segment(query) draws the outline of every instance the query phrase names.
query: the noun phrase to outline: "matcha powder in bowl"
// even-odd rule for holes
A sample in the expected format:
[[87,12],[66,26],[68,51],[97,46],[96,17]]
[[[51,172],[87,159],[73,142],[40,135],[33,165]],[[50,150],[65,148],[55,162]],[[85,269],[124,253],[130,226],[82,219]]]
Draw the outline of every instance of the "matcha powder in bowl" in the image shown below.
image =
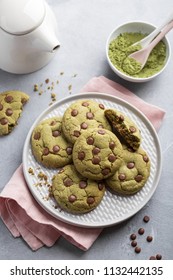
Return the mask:
[[149,34],[143,34],[139,32],[127,32],[119,34],[115,39],[114,39],[110,42],[109,46],[108,53],[109,58],[112,63],[118,70],[127,75],[138,78],[145,78],[150,77],[156,74],[157,73],[164,67],[166,59],[166,46],[164,42],[160,41],[155,47],[150,54],[146,64],[142,70],[138,73],[137,74],[133,74],[134,70],[131,71],[131,65],[137,69],[140,65],[139,63],[135,63],[134,58],[132,62],[127,59],[128,55],[132,53],[141,49],[141,45],[132,46],[132,45],[146,36]]

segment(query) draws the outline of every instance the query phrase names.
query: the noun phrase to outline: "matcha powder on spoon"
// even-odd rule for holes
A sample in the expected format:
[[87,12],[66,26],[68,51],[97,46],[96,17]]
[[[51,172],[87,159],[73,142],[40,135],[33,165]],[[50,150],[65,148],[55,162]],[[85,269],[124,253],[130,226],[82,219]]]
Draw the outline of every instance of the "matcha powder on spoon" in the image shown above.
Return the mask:
[[138,69],[138,67],[140,67],[139,63],[137,62],[133,59],[133,61],[129,61],[127,58],[130,54],[141,49],[141,45],[132,46],[134,43],[142,39],[148,35],[149,34],[135,33],[122,33],[116,38],[110,42],[108,54],[111,61],[116,68],[127,75],[140,78],[146,78],[152,76],[162,69],[165,63],[166,53],[166,46],[163,41],[160,41],[151,52],[146,64],[142,70],[138,73],[134,74],[134,69]]

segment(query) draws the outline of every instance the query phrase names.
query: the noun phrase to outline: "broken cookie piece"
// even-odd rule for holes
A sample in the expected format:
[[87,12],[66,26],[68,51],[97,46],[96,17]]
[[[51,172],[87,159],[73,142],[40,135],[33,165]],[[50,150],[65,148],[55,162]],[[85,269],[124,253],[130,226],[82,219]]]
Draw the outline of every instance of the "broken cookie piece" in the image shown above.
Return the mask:
[[17,124],[18,120],[21,115],[23,107],[28,100],[29,100],[29,96],[25,93],[20,91],[15,90],[13,91],[6,91],[1,93],[0,96],[0,136],[9,134]]

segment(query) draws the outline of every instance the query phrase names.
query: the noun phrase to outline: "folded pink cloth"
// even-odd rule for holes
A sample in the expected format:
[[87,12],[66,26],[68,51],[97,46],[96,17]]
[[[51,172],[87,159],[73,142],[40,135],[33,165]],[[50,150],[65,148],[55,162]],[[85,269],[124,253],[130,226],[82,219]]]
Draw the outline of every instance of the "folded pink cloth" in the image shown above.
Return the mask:
[[[29,191],[23,176],[22,164],[15,172],[10,180],[4,188],[0,195],[0,216],[14,237],[17,237],[21,236],[34,251],[45,245],[50,247],[57,241],[60,236],[62,236],[70,242],[83,250],[89,249],[103,229],[101,228],[83,228],[67,224],[55,218],[49,214],[38,204]],[[148,104],[131,92],[122,86],[104,77],[99,77],[97,78],[92,78],[83,88],[80,92],[98,92],[111,94],[121,98],[127,101],[135,106],[144,113],[153,124],[158,131],[164,116],[165,112],[161,109],[153,105]]]

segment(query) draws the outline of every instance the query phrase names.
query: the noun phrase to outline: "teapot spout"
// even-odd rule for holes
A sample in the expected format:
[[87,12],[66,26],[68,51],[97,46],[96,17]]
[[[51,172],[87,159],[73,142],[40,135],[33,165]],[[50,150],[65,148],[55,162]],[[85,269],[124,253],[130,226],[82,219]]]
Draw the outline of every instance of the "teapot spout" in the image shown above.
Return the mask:
[[46,32],[42,33],[42,36],[40,36],[39,41],[40,41],[38,47],[40,47],[41,50],[47,52],[52,53],[56,52],[59,47],[60,47],[60,43],[56,36],[54,32],[50,32],[50,30],[49,30]]

